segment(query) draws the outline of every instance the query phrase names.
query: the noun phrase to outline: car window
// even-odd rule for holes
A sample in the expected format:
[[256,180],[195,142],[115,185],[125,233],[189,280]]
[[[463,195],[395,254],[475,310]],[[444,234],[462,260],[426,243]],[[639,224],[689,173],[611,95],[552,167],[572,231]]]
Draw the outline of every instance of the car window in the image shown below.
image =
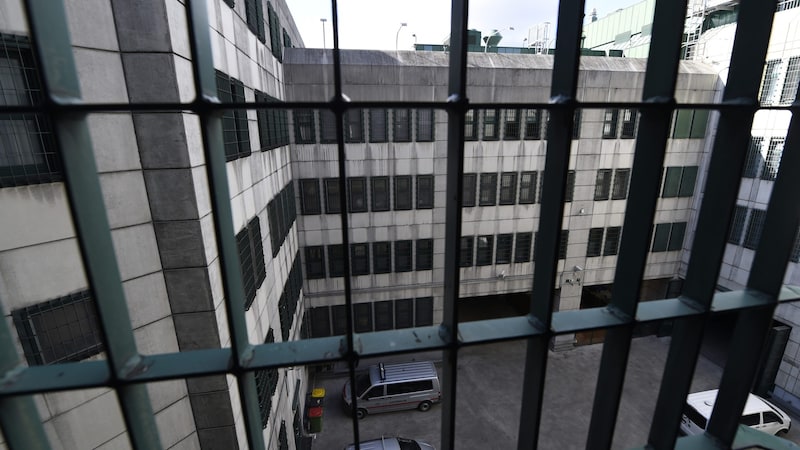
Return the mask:
[[753,414],[743,415],[740,420],[740,424],[746,425],[749,426],[759,425],[760,423],[760,413],[755,413]]
[[762,414],[764,414],[764,423],[770,423],[775,422],[782,423],[781,419],[778,415],[771,411],[766,411]]
[[401,450],[421,450],[421,448],[417,443],[417,442],[409,439],[397,438],[400,449]]
[[357,396],[361,397],[366,390],[371,386],[371,383],[369,374],[361,374],[356,377],[356,387],[355,391]]
[[384,386],[375,386],[366,393],[363,398],[369,399],[372,398],[382,396],[384,395]]

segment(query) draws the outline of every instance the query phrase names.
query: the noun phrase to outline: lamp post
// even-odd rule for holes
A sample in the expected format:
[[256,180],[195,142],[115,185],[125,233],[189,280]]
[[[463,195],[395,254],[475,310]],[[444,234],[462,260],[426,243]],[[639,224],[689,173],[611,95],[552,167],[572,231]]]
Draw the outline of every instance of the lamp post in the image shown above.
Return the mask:
[[412,36],[414,39],[414,50],[416,50],[417,40],[417,36],[416,34],[412,34]]
[[396,34],[396,53],[398,50],[399,38],[399,34],[402,29],[402,28],[407,26],[407,23],[401,23]]
[[322,24],[323,38],[323,49],[327,48],[326,47],[325,34],[325,24],[327,20],[326,18],[321,18],[320,20]]

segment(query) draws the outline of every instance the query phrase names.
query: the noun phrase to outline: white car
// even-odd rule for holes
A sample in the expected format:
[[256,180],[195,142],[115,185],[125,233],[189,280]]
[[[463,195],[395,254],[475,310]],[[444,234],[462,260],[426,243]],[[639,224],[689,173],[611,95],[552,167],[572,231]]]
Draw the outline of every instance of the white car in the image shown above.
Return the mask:
[[[739,423],[772,435],[782,432],[788,432],[791,426],[791,420],[789,416],[771,403],[757,395],[749,394]],[[694,435],[704,433],[712,412],[718,391],[717,389],[690,394],[688,395],[679,430],[688,435]]]
[[[435,447],[425,442],[398,437],[382,437],[380,438],[367,441],[363,441],[359,444],[361,450],[435,450]],[[347,450],[355,450],[355,444],[351,444],[344,449]]]

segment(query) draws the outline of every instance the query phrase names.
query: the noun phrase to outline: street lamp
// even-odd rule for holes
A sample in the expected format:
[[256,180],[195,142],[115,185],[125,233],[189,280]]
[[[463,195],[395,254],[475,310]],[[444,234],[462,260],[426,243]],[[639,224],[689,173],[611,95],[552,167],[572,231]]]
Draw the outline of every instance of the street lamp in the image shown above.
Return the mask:
[[417,40],[417,36],[416,34],[412,34],[412,36],[414,39],[414,50],[416,50]]
[[396,34],[396,53],[398,50],[399,38],[399,34],[402,29],[402,28],[407,26],[407,23],[401,23]]
[[327,20],[326,18],[320,18],[321,24],[322,22],[323,40],[323,49],[327,48],[326,47],[325,34],[325,24]]

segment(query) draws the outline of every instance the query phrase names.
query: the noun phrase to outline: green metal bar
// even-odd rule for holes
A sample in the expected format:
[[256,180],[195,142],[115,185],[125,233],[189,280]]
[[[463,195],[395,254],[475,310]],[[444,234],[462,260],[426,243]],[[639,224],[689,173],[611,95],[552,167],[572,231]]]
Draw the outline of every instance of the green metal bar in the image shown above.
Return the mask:
[[468,104],[467,93],[467,28],[469,9],[468,0],[452,0],[450,21],[451,37],[450,59],[448,71],[447,146],[445,227],[443,315],[441,327],[439,331],[441,339],[448,345],[443,353],[443,392],[441,430],[441,445],[443,449],[454,450],[455,446],[456,415],[457,411],[456,399],[458,372],[458,348],[457,343],[459,331],[458,314],[459,285],[460,279],[459,255],[462,220],[462,179],[464,159],[464,136],[465,116]]
[[[68,197],[86,274],[96,303],[108,362],[112,369],[112,383],[141,370],[141,359],[136,348],[106,213],[85,114],[55,111],[51,114],[65,174]],[[25,3],[33,40],[37,50],[37,59],[49,101],[56,104],[78,104],[82,101],[63,2],[33,0]],[[131,442],[137,448],[160,448],[160,440],[147,390],[144,385],[119,386],[116,391]]]
[[[563,217],[566,182],[570,153],[578,79],[582,22],[585,4],[584,0],[570,1],[562,0],[559,5],[556,46],[559,50],[554,57],[550,100],[559,107],[549,110],[550,118],[547,133],[548,138],[543,175],[541,213],[539,221],[538,238],[535,243],[537,260],[534,272],[530,311],[530,319],[537,328],[550,329],[553,306],[552,298],[558,263],[558,246]],[[540,426],[550,335],[546,335],[528,340],[527,348],[520,420],[518,443],[518,450],[536,449],[538,445],[538,435]]]
[[[748,143],[774,13],[774,9],[759,0],[742,0],[728,78],[722,102],[738,104],[740,108],[721,111],[691,253],[683,294],[694,302],[701,311],[707,311],[711,303],[726,243],[727,233],[737,195]],[[648,442],[655,449],[672,449],[685,400],[696,364],[703,335],[704,317],[676,321]],[[731,428],[725,426],[725,430],[715,429],[718,438],[729,443],[733,438]],[[738,418],[741,412],[741,408],[724,412],[729,419]]]
[[[671,111],[667,109],[643,110],[637,135],[631,180],[624,221],[622,238],[612,290],[610,310],[625,322],[624,326],[609,329],[604,340],[586,449],[606,449],[611,447],[627,366],[635,323],[633,319],[636,313],[650,242],[650,232],[655,214],[662,169],[671,123]],[[642,97],[643,102],[670,104],[675,91],[687,0],[658,0],[655,5],[652,37]]]
[[191,49],[194,60],[193,69],[194,80],[198,95],[196,109],[200,115],[202,136],[215,230],[221,268],[227,320],[230,332],[233,367],[231,371],[237,378],[237,385],[243,412],[249,448],[264,449],[265,445],[262,431],[257,389],[253,372],[241,370],[247,367],[253,355],[253,349],[248,340],[246,320],[244,314],[244,289],[237,246],[235,240],[227,178],[222,132],[222,110],[206,111],[202,106],[207,103],[219,103],[217,96],[206,3],[194,1],[188,4],[187,18]]

